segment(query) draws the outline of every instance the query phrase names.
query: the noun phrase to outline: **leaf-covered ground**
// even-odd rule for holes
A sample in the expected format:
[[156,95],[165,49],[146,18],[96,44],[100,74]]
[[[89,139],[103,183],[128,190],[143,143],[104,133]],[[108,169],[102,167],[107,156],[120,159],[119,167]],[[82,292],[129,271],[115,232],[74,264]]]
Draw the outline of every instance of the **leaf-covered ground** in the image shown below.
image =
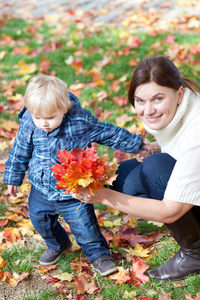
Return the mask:
[[[62,6],[58,7],[54,14],[38,18],[29,17],[34,6],[32,2],[28,3],[31,10],[27,10],[27,2],[24,3],[25,8],[23,17],[22,0],[16,10],[22,14],[17,18],[10,14],[12,8],[4,1],[4,12],[0,18],[0,75],[1,83],[0,106],[0,177],[3,182],[4,165],[18,129],[17,115],[23,105],[23,95],[28,81],[37,71],[57,76],[66,82],[70,91],[76,94],[84,107],[90,110],[103,121],[110,122],[126,128],[132,132],[153,139],[145,131],[138,119],[133,108],[128,105],[127,92],[132,72],[139,61],[151,55],[162,54],[168,55],[172,59],[185,75],[198,80],[200,71],[200,19],[199,15],[200,5],[199,1],[166,1],[140,1],[132,12],[128,6],[110,23],[108,17],[115,7],[111,1],[101,10],[84,11],[84,6],[62,10]],[[163,300],[200,299],[200,275],[190,276],[182,282],[152,282],[145,271],[149,268],[154,268],[170,258],[178,248],[162,224],[153,224],[144,220],[138,220],[131,216],[123,214],[100,205],[94,205],[100,226],[108,242],[111,253],[120,271],[104,279],[94,272],[76,243],[67,226],[60,217],[73,242],[72,250],[58,261],[57,265],[45,268],[38,265],[38,260],[45,248],[44,243],[34,230],[29,220],[27,199],[30,187],[27,177],[15,198],[8,196],[6,186],[1,182],[0,208],[0,300],[33,299],[81,299],[106,300],[115,299],[145,300],[158,299]],[[107,153],[114,163],[133,157],[120,151],[113,151],[107,148],[98,146],[98,153]],[[98,21],[101,16],[104,23]]]

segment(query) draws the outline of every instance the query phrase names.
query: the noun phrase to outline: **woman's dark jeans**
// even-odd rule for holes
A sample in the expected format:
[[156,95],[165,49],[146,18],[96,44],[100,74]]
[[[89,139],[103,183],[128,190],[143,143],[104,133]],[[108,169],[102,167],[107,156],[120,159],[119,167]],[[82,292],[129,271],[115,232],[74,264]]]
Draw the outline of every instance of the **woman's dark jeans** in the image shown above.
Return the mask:
[[58,251],[62,249],[67,243],[69,238],[67,233],[58,220],[59,214],[62,214],[65,221],[69,224],[71,232],[75,237],[77,242],[81,247],[87,257],[89,262],[94,260],[99,257],[106,255],[110,255],[107,243],[100,230],[94,210],[93,205],[84,203],[83,202],[79,208],[80,201],[75,199],[60,201],[48,201],[45,195],[32,187],[29,198],[29,212],[31,221],[35,229],[43,238],[49,248]]
[[142,197],[154,198],[155,199],[162,200],[164,195],[165,190],[170,176],[176,162],[172,157],[167,154],[163,153],[157,153],[159,154],[154,154],[146,158],[143,163],[139,163],[136,159],[132,159],[127,161],[121,162],[118,171],[118,176],[112,188],[116,190],[126,194],[131,195]]

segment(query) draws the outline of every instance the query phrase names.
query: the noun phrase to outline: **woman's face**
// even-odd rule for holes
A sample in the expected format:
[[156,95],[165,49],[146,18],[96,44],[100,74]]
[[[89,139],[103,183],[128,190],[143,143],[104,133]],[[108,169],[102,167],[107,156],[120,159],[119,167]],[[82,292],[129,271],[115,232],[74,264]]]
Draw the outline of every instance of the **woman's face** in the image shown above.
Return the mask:
[[178,91],[170,88],[158,85],[153,82],[149,82],[151,83],[142,84],[137,87],[135,91],[134,102],[136,111],[141,120],[152,130],[159,130],[163,128],[169,124],[172,120],[176,112],[178,105],[182,102],[183,96],[183,87],[180,87]]

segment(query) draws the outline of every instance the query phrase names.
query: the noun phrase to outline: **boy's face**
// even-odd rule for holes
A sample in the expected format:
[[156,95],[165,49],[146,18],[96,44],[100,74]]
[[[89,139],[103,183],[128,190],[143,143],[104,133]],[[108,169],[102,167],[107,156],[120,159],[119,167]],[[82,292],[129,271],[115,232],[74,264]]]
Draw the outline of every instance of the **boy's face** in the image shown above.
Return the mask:
[[59,110],[49,115],[45,116],[42,117],[31,114],[32,116],[33,121],[36,126],[37,127],[47,132],[51,132],[52,131],[58,127],[59,127],[62,122],[64,114],[63,111]]

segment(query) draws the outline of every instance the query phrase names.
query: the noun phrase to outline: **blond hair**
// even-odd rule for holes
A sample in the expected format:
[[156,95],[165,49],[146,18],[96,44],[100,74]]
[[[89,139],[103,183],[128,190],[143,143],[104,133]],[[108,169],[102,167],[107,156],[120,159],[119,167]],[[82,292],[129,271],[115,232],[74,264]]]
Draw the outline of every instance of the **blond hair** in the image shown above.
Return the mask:
[[48,115],[50,115],[59,109],[65,113],[70,109],[72,105],[70,101],[69,96],[67,89],[67,85],[60,79],[53,76],[43,74],[39,73],[30,79],[28,86],[25,93],[24,100],[24,104],[31,114],[41,117]]

